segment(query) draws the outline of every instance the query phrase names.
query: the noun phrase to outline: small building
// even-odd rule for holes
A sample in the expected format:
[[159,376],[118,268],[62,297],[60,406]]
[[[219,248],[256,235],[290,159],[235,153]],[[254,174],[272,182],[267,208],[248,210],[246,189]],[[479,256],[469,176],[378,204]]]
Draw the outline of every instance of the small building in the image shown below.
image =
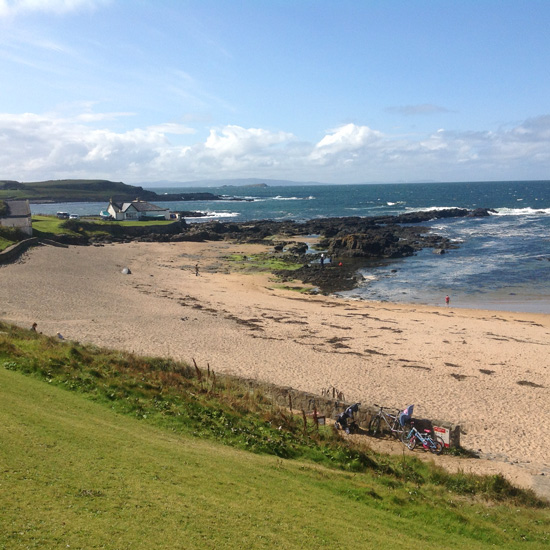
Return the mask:
[[4,202],[7,207],[7,212],[0,214],[0,225],[4,227],[14,228],[32,237],[32,220],[30,206],[28,200],[5,200]]
[[126,220],[164,219],[169,221],[170,217],[170,210],[158,206],[139,199],[130,202],[118,203],[114,202],[111,198],[107,211],[112,218],[117,221]]

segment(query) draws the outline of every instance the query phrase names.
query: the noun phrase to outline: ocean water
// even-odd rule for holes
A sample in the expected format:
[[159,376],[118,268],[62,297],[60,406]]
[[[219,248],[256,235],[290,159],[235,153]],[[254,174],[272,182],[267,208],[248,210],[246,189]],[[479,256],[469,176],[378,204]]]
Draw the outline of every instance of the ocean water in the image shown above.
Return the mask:
[[[240,221],[263,219],[300,221],[324,217],[393,215],[420,210],[452,208],[493,208],[496,212],[488,218],[470,218],[439,220],[424,225],[458,243],[459,248],[437,256],[429,248],[410,258],[382,261],[362,271],[364,283],[353,291],[341,294],[350,298],[436,305],[443,305],[445,296],[450,295],[452,307],[550,313],[550,181],[536,182],[496,182],[462,183],[339,185],[315,185],[268,187],[226,187],[153,189],[158,193],[207,191],[228,197],[223,201],[189,202],[156,202],[174,210],[192,210],[208,213],[207,217],[188,220],[189,223],[200,223],[205,220]],[[106,207],[106,203],[31,204],[32,213],[54,213],[59,210],[82,215],[97,214]],[[247,199],[238,202],[231,198]]]

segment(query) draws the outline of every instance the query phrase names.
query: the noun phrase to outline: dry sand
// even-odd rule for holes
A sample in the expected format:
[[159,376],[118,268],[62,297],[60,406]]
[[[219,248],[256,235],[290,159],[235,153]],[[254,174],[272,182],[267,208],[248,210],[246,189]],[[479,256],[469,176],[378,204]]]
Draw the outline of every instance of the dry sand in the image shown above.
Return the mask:
[[[26,253],[19,262],[0,268],[0,319],[26,327],[36,321],[40,332],[53,335],[59,331],[65,338],[148,355],[159,355],[196,363],[223,372],[255,378],[316,393],[332,386],[345,394],[346,400],[400,407],[415,403],[415,416],[447,420],[462,425],[462,446],[482,452],[489,460],[436,458],[449,469],[503,474],[521,486],[531,486],[550,497],[550,433],[546,426],[550,413],[548,390],[550,383],[550,315],[527,314],[352,301],[333,297],[307,296],[279,288],[266,276],[229,273],[224,256],[234,252],[247,254],[265,250],[265,246],[218,243],[136,243],[109,245],[103,247],[35,248]],[[372,443],[402,453],[400,446]],[[130,276],[120,273],[125,266],[131,269]],[[196,277],[194,266],[199,261],[200,275]]]

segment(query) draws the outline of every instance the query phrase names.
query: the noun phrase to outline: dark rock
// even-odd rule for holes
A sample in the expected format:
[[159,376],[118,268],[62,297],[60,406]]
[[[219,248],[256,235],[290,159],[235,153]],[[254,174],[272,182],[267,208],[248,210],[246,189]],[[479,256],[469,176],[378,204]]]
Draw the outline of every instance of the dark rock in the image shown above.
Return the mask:
[[294,244],[287,249],[288,252],[293,254],[302,255],[306,253],[308,249],[308,244],[303,242],[299,242]]
[[497,213],[497,211],[493,209],[479,208],[477,208],[470,212],[469,216],[474,217],[485,217],[490,216],[491,213]]

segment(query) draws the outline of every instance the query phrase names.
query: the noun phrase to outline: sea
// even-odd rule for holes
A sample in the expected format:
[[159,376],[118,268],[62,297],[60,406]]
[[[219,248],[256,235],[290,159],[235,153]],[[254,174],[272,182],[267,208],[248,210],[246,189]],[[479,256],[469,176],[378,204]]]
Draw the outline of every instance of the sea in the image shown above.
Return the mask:
[[[441,255],[426,249],[409,258],[378,261],[361,270],[363,281],[354,291],[340,293],[345,298],[445,306],[445,296],[450,296],[450,307],[550,314],[550,181],[493,181],[495,182],[331,185],[292,185],[259,187],[247,186],[150,188],[159,194],[185,192],[209,192],[226,197],[221,201],[175,202],[155,201],[157,205],[176,210],[191,210],[206,213],[205,217],[187,219],[188,224],[213,220],[241,222],[260,219],[301,221],[328,217],[397,215],[409,212],[455,208],[489,208],[495,210],[489,217],[445,219],[421,224],[455,242],[459,247]],[[97,215],[108,207],[106,203],[31,204],[31,212],[48,214],[62,211],[82,215]]]

